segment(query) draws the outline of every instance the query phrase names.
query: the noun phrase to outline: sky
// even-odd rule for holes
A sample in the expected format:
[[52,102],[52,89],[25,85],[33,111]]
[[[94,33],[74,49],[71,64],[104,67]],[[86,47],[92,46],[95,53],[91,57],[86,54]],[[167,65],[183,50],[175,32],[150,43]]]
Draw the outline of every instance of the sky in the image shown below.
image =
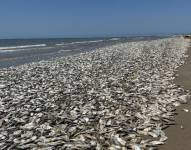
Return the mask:
[[107,36],[115,36],[138,35],[165,34],[184,33],[191,32],[191,13],[190,8],[191,4],[191,0],[0,0],[0,38],[31,38],[54,37],[84,37]]

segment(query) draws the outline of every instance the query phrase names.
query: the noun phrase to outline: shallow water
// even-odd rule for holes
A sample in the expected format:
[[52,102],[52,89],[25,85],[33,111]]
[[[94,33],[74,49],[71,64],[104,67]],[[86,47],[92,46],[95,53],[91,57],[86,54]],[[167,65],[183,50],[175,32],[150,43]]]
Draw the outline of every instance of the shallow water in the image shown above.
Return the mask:
[[13,66],[16,66],[28,63],[44,60],[48,60],[57,57],[61,57],[89,51],[99,48],[119,43],[134,41],[149,40],[157,39],[163,37],[155,37],[152,36],[148,37],[139,37],[117,38],[66,38],[44,39],[4,39],[0,40],[0,68],[5,68]]

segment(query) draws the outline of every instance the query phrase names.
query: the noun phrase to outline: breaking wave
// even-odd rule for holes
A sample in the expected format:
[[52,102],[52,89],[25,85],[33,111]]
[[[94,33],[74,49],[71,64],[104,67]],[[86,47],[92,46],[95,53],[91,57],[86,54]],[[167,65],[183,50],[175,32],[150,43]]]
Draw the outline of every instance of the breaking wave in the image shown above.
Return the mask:
[[37,47],[44,47],[47,45],[45,44],[39,44],[37,45],[25,45],[12,47],[0,47],[0,50],[10,50],[11,51],[13,49],[28,48]]
[[109,40],[113,41],[120,40],[120,38],[112,38]]
[[78,42],[64,43],[56,44],[56,46],[70,45],[74,44],[78,44],[91,43],[102,42],[104,40],[96,40],[92,41],[84,41]]

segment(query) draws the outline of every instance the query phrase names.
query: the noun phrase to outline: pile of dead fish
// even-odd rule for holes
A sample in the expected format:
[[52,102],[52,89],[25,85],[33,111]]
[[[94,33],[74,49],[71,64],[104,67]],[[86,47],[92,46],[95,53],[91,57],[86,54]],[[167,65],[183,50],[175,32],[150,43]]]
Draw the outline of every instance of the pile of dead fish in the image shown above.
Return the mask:
[[99,49],[94,51],[48,61],[44,61],[0,70],[0,149],[95,149],[99,150],[106,149],[114,150],[119,149],[154,149],[158,144],[163,144],[167,139],[162,129],[166,128],[174,123],[175,106],[186,103],[189,96],[188,93],[181,88],[173,84],[174,73],[178,66],[182,65],[186,56],[185,53],[188,45],[188,41],[181,37],[176,37],[150,41],[132,42],[114,45],[109,47]]

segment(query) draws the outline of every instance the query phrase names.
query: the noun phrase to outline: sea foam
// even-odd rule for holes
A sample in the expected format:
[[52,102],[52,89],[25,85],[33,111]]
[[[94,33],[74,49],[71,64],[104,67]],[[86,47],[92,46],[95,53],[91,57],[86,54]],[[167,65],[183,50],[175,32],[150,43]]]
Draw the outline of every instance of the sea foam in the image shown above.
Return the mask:
[[40,44],[36,45],[25,45],[12,47],[0,47],[0,50],[8,50],[12,49],[25,48],[39,47],[44,47],[47,45],[45,44]]
[[76,44],[80,44],[91,43],[102,42],[104,40],[96,40],[92,41],[85,41],[77,42],[65,43],[55,44],[58,46],[69,45]]

